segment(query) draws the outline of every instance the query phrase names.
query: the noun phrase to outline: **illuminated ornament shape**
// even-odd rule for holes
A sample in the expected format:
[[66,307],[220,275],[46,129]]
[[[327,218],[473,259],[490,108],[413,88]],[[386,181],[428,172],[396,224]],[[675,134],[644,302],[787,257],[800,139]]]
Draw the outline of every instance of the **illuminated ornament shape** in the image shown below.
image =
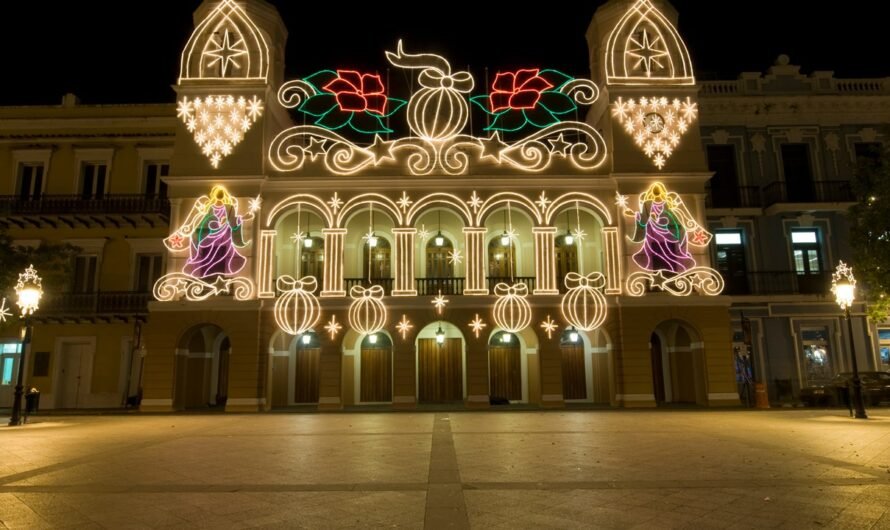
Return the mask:
[[263,114],[263,103],[255,95],[248,101],[243,95],[236,98],[231,95],[217,95],[204,98],[198,97],[192,100],[185,97],[179,102],[177,112],[178,116],[194,136],[195,141],[214,168],[218,169],[221,161],[232,153],[237,145],[241,143],[245,136]]
[[12,316],[11,312],[7,306],[7,299],[3,298],[0,302],[0,323],[6,322],[8,318]]
[[522,283],[518,283],[511,286],[501,282],[495,286],[494,293],[497,297],[494,307],[493,316],[496,325],[501,329],[509,333],[519,333],[528,327],[531,322],[531,307],[527,299],[528,295],[528,287]]
[[613,116],[633,139],[636,145],[651,159],[658,169],[663,169],[669,159],[679,145],[683,136],[689,131],[691,125],[697,120],[698,112],[697,104],[687,97],[684,102],[678,99],[669,100],[665,97],[640,98],[638,101],[632,98],[625,101],[620,96],[613,105],[612,112]]
[[491,124],[486,127],[485,131],[515,132],[530,125],[542,129],[561,122],[560,116],[574,112],[578,109],[572,98],[562,92],[563,87],[572,82],[573,78],[556,70],[524,69],[513,72],[501,72],[497,73],[489,95],[470,98],[479,108],[491,116]]
[[384,329],[387,319],[387,310],[383,302],[384,290],[381,286],[375,285],[366,289],[360,286],[354,286],[349,294],[353,300],[349,308],[348,315],[349,323],[351,328],[361,334],[368,335],[380,332]]
[[[716,271],[708,267],[699,267],[689,251],[689,244],[705,247],[709,244],[713,236],[698,223],[677,193],[668,191],[662,183],[657,182],[639,196],[639,210],[635,212],[628,207],[624,209],[624,215],[635,220],[635,231],[630,241],[641,244],[640,250],[633,256],[633,260],[642,270],[628,276],[627,289],[632,296],[643,296],[647,290],[661,290],[677,296],[686,296],[697,290],[703,295],[716,296],[722,292],[724,285],[722,276]],[[625,198],[619,196],[619,204],[628,202]]]
[[695,79],[691,60],[687,47],[673,24],[652,4],[651,0],[637,0],[620,19],[610,34],[606,44],[605,59],[606,80],[609,85],[695,85]]
[[546,320],[541,323],[541,327],[548,336],[548,339],[552,339],[552,335],[559,327],[555,321],[554,322],[549,314]]
[[245,267],[248,260],[237,250],[250,244],[243,239],[245,223],[254,220],[255,211],[249,211],[243,218],[239,213],[238,202],[223,186],[215,186],[208,195],[198,198],[182,225],[163,242],[171,253],[188,252],[188,258],[181,272],[171,273],[160,278],[154,285],[154,297],[161,302],[171,301],[183,296],[190,301],[201,301],[220,294],[233,295],[236,300],[246,300],[253,296],[254,287],[249,279],[237,276]]
[[222,0],[196,27],[182,53],[180,76],[179,82],[198,80],[249,80],[265,82],[268,78],[270,51],[262,32],[251,19],[245,10],[235,0]]
[[[465,133],[470,117],[468,97],[476,83],[469,72],[453,70],[449,62],[437,54],[406,54],[400,40],[396,52],[386,52],[388,60],[396,67],[418,71],[418,88],[408,99],[406,118],[412,136],[385,140],[380,134],[392,132],[382,118],[392,116],[405,102],[385,96],[380,78],[372,74],[327,70],[307,78],[285,83],[277,94],[280,104],[313,117],[314,125],[294,126],[280,133],[270,145],[269,162],[279,172],[298,171],[308,162],[321,161],[327,171],[339,175],[352,175],[388,162],[404,169],[412,175],[423,176],[438,172],[448,175],[466,174],[472,162],[495,164],[530,173],[543,172],[557,159],[566,161],[581,171],[591,171],[603,165],[607,157],[605,141],[597,130],[582,121],[560,121],[582,105],[593,105],[599,97],[599,88],[590,80],[574,79],[553,70],[531,69],[500,73],[490,95],[469,98],[493,117],[489,137],[476,137]],[[341,134],[348,125],[357,131],[376,134],[373,145],[358,145]],[[512,143],[503,142],[499,132],[519,130],[530,124],[540,129]]]
[[318,300],[314,293],[317,288],[317,280],[313,277],[305,277],[301,280],[297,280],[289,276],[283,276],[277,279],[277,289],[283,293],[276,301],[274,307],[274,314],[276,322],[280,329],[293,336],[301,335],[313,329],[319,321],[321,316],[321,308]]
[[582,331],[592,331],[599,328],[606,321],[606,299],[600,290],[606,286],[605,276],[600,273],[596,272],[585,276],[575,273],[569,273],[565,279],[565,285],[568,290],[562,299],[561,308],[564,319],[575,328]]
[[331,340],[334,340],[336,336],[342,329],[342,325],[336,321],[336,315],[332,315],[331,320],[323,328],[328,332],[331,337]]
[[401,335],[403,340],[405,340],[407,336],[410,331],[414,327],[408,319],[406,315],[402,315],[402,319],[396,326],[397,330]]

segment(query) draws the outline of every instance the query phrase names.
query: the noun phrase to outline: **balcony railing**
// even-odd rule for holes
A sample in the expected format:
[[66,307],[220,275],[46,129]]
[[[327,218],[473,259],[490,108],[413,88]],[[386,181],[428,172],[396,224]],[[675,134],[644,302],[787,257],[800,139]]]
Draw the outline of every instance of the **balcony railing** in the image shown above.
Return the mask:
[[724,294],[729,295],[826,295],[830,288],[830,279],[828,274],[799,274],[794,271],[759,271],[733,275],[724,274],[725,287]]
[[391,296],[394,280],[390,278],[369,280],[365,278],[344,278],[347,294],[351,291],[352,287],[357,286],[368,288],[374,285],[378,285],[384,288],[385,294],[387,296]]
[[731,189],[719,189],[709,188],[707,199],[707,208],[761,208],[763,203],[760,188],[753,186],[744,186]]
[[38,316],[97,316],[104,315],[115,316],[148,314],[148,303],[153,295],[149,293],[125,292],[112,292],[83,293],[70,293],[48,294],[38,310]]
[[107,223],[113,225],[128,224],[134,226],[140,223],[154,225],[168,222],[170,211],[170,200],[164,197],[149,196],[142,194],[119,194],[100,197],[86,198],[80,195],[46,195],[23,198],[19,196],[0,196],[0,218],[19,226],[56,226],[58,221],[71,227],[78,225],[90,226],[95,225],[103,226]]
[[763,188],[763,200],[765,207],[780,203],[826,203],[855,202],[855,198],[850,181],[817,181],[810,184],[796,184],[790,185],[786,182],[774,182]]
[[444,295],[462,295],[464,290],[465,278],[420,278],[415,280],[416,288],[419,296],[436,296],[440,292]]
[[497,284],[503,283],[509,285],[523,283],[528,287],[529,295],[534,291],[536,284],[536,279],[533,277],[517,277],[513,278],[507,277],[488,277],[487,279],[489,292],[494,294],[494,289]]

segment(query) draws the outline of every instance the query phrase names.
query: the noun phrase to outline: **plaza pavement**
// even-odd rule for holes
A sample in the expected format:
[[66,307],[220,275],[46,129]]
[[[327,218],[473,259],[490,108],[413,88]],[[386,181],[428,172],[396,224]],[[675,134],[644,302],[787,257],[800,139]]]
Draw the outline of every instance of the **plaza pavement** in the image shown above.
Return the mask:
[[397,527],[420,528],[890,528],[890,409],[874,410],[870,421],[851,420],[844,411],[611,411],[190,415],[65,416],[36,418],[26,427],[0,429],[0,526],[15,528],[67,527],[88,528]]

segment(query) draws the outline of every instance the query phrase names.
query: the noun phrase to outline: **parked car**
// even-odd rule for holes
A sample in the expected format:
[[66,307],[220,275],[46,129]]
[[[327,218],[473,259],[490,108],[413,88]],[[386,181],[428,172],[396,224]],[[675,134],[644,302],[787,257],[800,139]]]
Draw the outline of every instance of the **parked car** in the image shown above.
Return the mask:
[[[801,388],[800,398],[807,406],[832,406],[847,405],[849,399],[848,395],[852,384],[852,373],[848,372],[838,374],[828,383]],[[863,401],[866,405],[875,406],[883,402],[890,402],[890,372],[859,372],[862,388]]]

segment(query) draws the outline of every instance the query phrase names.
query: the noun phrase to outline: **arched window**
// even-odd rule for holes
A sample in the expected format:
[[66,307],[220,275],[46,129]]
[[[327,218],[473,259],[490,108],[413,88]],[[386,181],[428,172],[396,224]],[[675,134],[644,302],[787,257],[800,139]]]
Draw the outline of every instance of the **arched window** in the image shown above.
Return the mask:
[[507,279],[517,275],[515,253],[515,242],[507,236],[495,237],[489,244],[488,249],[489,268],[488,266],[488,277],[496,279]]
[[324,242],[322,238],[316,237],[310,237],[300,242],[300,277],[314,276],[319,284],[323,283],[324,267]]
[[390,243],[385,239],[379,236],[374,238],[376,241],[376,245],[372,247],[367,241],[364,242],[362,278],[366,280],[386,280],[391,279],[391,250]]
[[558,236],[556,239],[556,250],[555,254],[557,275],[556,278],[557,284],[560,290],[565,289],[564,280],[567,274],[571,272],[578,273],[578,241],[570,236]]
[[[449,259],[449,255],[454,249],[452,242],[447,238],[443,236],[435,236],[429,240],[426,249],[426,278],[433,278],[437,279],[454,277],[454,266]],[[436,240],[441,237],[440,241]]]

